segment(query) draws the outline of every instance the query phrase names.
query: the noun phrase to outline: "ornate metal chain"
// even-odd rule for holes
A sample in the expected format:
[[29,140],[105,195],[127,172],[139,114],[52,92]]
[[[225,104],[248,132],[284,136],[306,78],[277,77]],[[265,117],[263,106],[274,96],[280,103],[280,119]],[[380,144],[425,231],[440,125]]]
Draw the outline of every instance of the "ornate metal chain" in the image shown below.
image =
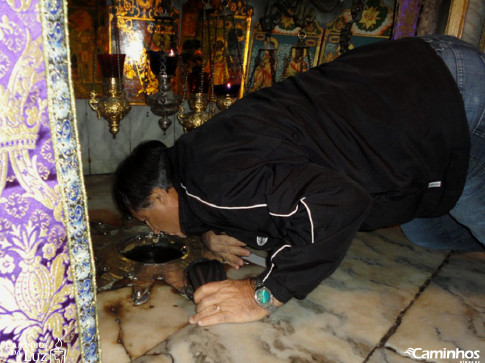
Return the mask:
[[[224,81],[226,77],[226,74],[229,79],[229,68],[228,64],[229,52],[229,41],[225,25],[226,16],[221,16],[222,21],[223,41],[223,46],[224,48],[222,54],[223,60],[222,58],[223,63]],[[217,42],[217,40],[218,20],[216,18],[216,33],[214,42]]]
[[215,49],[217,38],[217,17],[215,20],[216,22],[214,38],[212,42],[211,36],[210,17],[207,22],[208,41],[209,59],[210,76],[209,83],[210,92],[209,105],[209,113],[210,117],[214,116],[216,109],[214,93],[214,85],[215,63]]
[[261,57],[262,49],[260,49],[259,48],[258,53],[255,58],[254,65],[250,75],[247,83],[246,84],[246,88],[244,93],[249,93],[254,83],[254,77],[256,69],[260,66],[261,61]]
[[341,30],[340,34],[340,38],[339,45],[340,46],[339,55],[346,53],[349,49],[350,44],[352,35],[351,30],[353,24],[361,20],[362,14],[368,0],[354,0],[351,10],[351,20],[345,24],[345,27]]
[[234,13],[231,18],[232,18],[232,24],[234,33],[234,37],[236,45],[238,61],[237,62],[240,69],[241,74],[242,72],[241,76],[244,77],[244,74],[243,65],[239,41],[238,37],[236,24],[235,19],[236,15]]
[[277,51],[272,51],[270,55],[270,59],[271,75],[271,86],[273,86],[276,82],[276,56],[275,52]]
[[118,71],[119,87],[119,91],[122,92],[124,88],[123,81],[121,65],[120,59],[121,53],[120,39],[118,21],[118,5],[116,0],[114,0],[113,3],[113,21],[114,25],[113,27],[115,39],[115,51],[117,55],[117,65]]
[[188,72],[188,67],[189,66],[185,65],[182,68],[184,69],[183,74],[183,79],[182,88],[183,94],[182,101],[179,107],[179,112],[177,116],[180,122],[184,119],[185,115],[185,109],[184,104],[187,98],[188,90],[187,92]]
[[95,84],[96,80],[97,62],[97,57],[98,49],[97,51],[98,37],[98,30],[99,26],[98,21],[98,12],[100,5],[100,0],[96,0],[96,14],[94,18],[94,44],[93,61],[92,76],[92,80],[91,97],[95,97],[96,95]]
[[[204,86],[204,70],[205,54],[204,50],[205,46],[205,24],[207,20],[206,11],[205,7],[203,10],[202,30],[201,39],[202,57],[201,62],[200,77],[199,92],[203,94]],[[203,1],[204,7],[206,4],[207,3]]]

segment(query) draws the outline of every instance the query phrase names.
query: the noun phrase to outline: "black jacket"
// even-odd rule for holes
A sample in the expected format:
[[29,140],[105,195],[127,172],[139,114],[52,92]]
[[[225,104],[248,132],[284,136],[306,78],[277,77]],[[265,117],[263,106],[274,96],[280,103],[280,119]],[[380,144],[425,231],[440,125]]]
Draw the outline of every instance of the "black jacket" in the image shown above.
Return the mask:
[[303,298],[336,269],[357,231],[404,223],[414,218],[442,215],[452,208],[462,191],[466,174],[469,150],[469,136],[462,98],[448,69],[427,43],[417,37],[395,41],[385,41],[355,49],[332,62],[313,68],[307,72],[246,96],[196,130],[182,136],[168,154],[171,178],[179,194],[181,227],[188,234],[200,233],[209,229],[223,231],[255,248],[271,249],[270,265],[263,275],[265,282],[278,300],[285,302],[292,297]]

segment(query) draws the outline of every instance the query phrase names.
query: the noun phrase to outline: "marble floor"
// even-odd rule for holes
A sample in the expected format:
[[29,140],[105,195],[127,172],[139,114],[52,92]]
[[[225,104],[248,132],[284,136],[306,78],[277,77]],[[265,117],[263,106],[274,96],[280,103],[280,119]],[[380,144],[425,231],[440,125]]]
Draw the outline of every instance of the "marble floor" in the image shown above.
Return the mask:
[[[190,325],[187,320],[194,312],[194,305],[162,281],[155,281],[149,301],[136,307],[131,300],[132,288],[123,283],[97,294],[97,307],[103,363],[154,362],[240,363],[289,362],[370,362],[408,363],[415,362],[485,362],[485,253],[458,254],[448,251],[431,251],[412,245],[397,228],[388,228],[369,233],[358,233],[346,257],[335,273],[327,279],[304,300],[291,300],[271,316],[257,322],[244,324],[227,324],[206,328]],[[110,199],[110,175],[86,176],[90,221],[116,225],[121,223]],[[263,268],[250,264],[238,271],[228,270],[229,278],[239,278],[257,274]]]

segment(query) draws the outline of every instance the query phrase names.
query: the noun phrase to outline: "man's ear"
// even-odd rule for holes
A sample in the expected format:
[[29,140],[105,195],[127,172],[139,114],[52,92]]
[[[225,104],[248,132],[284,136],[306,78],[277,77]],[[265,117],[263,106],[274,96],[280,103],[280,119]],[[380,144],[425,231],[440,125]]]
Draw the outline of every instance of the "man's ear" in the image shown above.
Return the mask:
[[166,205],[168,202],[168,194],[167,190],[164,189],[159,187],[155,187],[152,191],[149,198],[150,198],[151,203],[153,203],[157,201],[161,203],[162,205]]

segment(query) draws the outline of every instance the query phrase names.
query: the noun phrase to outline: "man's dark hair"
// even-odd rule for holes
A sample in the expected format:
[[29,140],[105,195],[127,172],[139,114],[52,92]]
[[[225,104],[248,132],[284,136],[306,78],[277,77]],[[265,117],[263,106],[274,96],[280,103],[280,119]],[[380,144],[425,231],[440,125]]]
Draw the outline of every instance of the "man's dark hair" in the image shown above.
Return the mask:
[[113,184],[113,197],[117,207],[123,214],[130,215],[130,210],[137,210],[140,208],[145,208],[150,205],[148,199],[154,188],[159,187],[167,190],[172,184],[167,174],[166,165],[166,152],[167,148],[161,141],[152,140],[140,143],[125,160],[120,163],[115,173],[115,178]]

